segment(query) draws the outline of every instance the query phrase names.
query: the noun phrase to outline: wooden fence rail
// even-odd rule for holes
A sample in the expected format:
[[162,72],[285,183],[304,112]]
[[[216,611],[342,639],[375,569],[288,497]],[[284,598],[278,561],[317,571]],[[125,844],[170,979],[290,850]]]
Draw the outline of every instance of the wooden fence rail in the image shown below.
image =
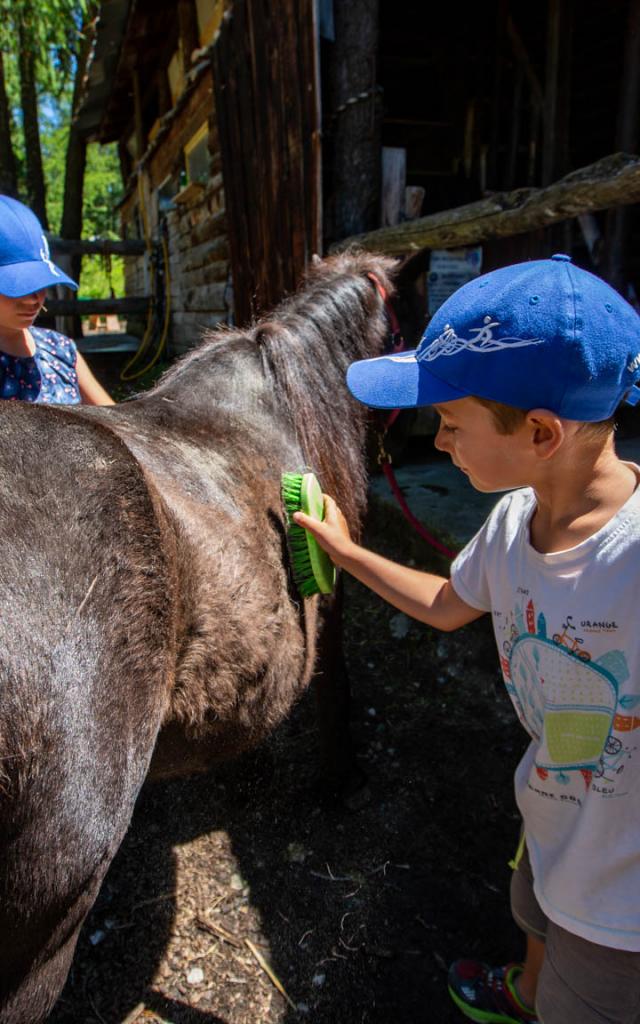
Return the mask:
[[478,244],[487,240],[527,232],[592,211],[640,202],[640,156],[618,153],[575,171],[544,189],[523,188],[508,192],[494,194],[477,202],[345,239],[333,248],[340,250],[354,244],[367,250],[399,255],[415,254],[424,249],[451,248]]
[[46,311],[56,316],[83,316],[91,314],[106,314],[113,313],[121,315],[145,315],[151,301],[150,297],[128,297],[119,299],[61,299],[46,298]]
[[137,256],[144,254],[146,250],[145,241],[136,239],[126,240],[100,239],[86,240],[75,240],[62,238],[54,236],[49,236],[49,245],[54,255],[104,255]]

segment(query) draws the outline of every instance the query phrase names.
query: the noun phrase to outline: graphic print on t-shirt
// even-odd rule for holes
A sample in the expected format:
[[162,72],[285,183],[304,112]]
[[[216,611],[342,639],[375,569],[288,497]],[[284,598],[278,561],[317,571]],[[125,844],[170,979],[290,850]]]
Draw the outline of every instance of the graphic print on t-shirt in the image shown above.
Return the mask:
[[504,626],[508,637],[503,642],[501,661],[505,682],[523,722],[538,744],[535,762],[540,773],[551,770],[558,772],[581,771],[587,782],[593,773],[602,776],[612,759],[622,751],[623,743],[612,735],[612,731],[631,731],[640,725],[640,719],[627,714],[638,698],[618,697],[620,687],[629,676],[625,655],[619,650],[608,651],[593,661],[569,614],[549,636],[544,613],[537,613],[530,599],[525,608],[516,605],[511,623]]

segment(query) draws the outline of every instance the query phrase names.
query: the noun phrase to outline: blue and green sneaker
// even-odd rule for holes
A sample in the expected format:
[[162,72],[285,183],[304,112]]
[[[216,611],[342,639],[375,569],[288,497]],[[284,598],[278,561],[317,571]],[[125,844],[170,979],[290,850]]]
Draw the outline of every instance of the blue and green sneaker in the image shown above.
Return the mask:
[[470,960],[458,960],[450,966],[448,977],[449,992],[453,1000],[464,1015],[479,1024],[537,1024],[535,1010],[525,1005],[519,997],[514,984],[515,979],[522,971],[522,964],[509,964],[503,967],[491,968],[481,962]]

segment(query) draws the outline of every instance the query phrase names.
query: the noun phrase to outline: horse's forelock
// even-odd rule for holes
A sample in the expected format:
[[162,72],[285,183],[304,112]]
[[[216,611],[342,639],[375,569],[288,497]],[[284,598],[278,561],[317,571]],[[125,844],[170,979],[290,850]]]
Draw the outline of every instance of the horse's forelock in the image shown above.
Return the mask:
[[397,261],[392,258],[376,253],[372,253],[354,248],[350,248],[343,252],[332,255],[322,260],[312,261],[306,272],[303,286],[309,285],[313,286],[314,281],[325,279],[338,279],[343,276],[359,276],[366,279],[373,276],[383,288],[388,296],[392,296],[395,290],[394,281],[398,265]]

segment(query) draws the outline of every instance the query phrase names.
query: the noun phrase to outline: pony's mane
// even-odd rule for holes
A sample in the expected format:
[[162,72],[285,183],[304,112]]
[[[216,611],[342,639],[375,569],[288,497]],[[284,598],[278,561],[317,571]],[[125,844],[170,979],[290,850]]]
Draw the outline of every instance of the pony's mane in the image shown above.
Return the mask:
[[366,474],[363,456],[366,409],[351,397],[345,383],[346,371],[352,361],[380,354],[388,327],[383,300],[374,282],[368,275],[372,275],[388,296],[393,293],[390,275],[395,263],[385,257],[364,253],[346,252],[312,265],[298,293],[283,303],[254,327],[253,336],[261,351],[265,372],[269,373],[281,400],[289,410],[298,441],[307,463],[318,475],[325,490],[338,497],[351,522],[357,522],[363,509],[366,493]]
[[223,328],[207,333],[203,345],[191,352],[165,375],[156,390],[162,392],[189,371],[200,369],[215,372],[215,365],[234,358],[235,343],[259,355],[264,377],[279,409],[288,416],[307,465],[317,473],[325,490],[339,497],[346,513],[357,523],[365,499],[366,481],[362,454],[366,409],[351,397],[345,383],[346,370],[352,361],[380,354],[388,327],[380,287],[388,296],[394,292],[390,278],[396,263],[383,256],[362,252],[347,251],[311,265],[299,290],[272,311],[245,329]]

